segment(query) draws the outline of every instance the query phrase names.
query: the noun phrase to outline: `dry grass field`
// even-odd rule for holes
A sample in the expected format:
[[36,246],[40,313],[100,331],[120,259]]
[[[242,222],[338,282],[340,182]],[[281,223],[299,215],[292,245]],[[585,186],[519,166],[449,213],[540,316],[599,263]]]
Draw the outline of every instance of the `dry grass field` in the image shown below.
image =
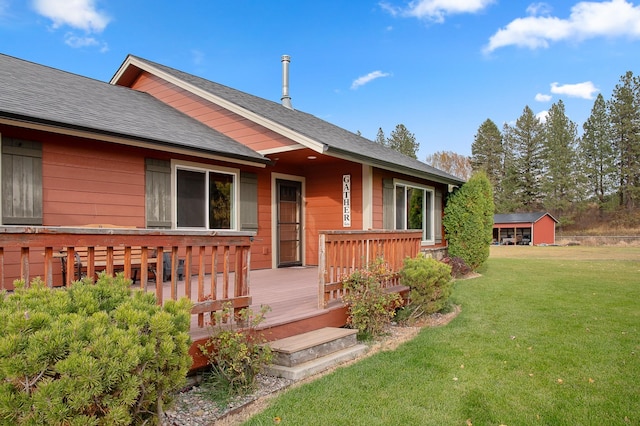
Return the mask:
[[573,260],[635,260],[640,261],[640,246],[532,246],[528,246],[503,245],[499,246],[491,246],[490,258],[514,258],[558,259]]

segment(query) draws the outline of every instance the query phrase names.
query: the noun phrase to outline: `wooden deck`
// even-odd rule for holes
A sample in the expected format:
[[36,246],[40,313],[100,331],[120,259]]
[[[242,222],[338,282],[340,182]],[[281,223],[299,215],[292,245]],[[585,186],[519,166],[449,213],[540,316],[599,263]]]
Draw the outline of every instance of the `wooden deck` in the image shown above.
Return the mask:
[[[258,313],[262,305],[270,306],[270,310],[260,328],[266,330],[268,334],[275,338],[281,338],[285,334],[297,334],[300,330],[300,325],[296,326],[297,322],[306,321],[316,322],[318,327],[323,324],[322,319],[333,311],[342,308],[342,304],[336,303],[326,309],[318,308],[318,268],[314,266],[273,269],[255,270],[250,272],[250,292],[252,299],[251,309]],[[199,340],[207,337],[209,331],[207,327],[198,327],[197,315],[192,315],[191,335],[193,340]],[[193,277],[191,286],[192,300],[196,300],[197,277]],[[165,282],[163,286],[164,300],[169,300],[170,282]],[[185,280],[178,282],[178,296],[185,296]],[[210,288],[210,276],[206,276],[205,288]],[[288,326],[292,330],[288,333],[278,329]],[[335,326],[336,319],[329,319],[329,325]],[[152,282],[150,291],[155,291],[155,286]],[[232,273],[229,279],[233,280]],[[139,288],[138,284],[133,288]],[[218,276],[219,282],[222,277]],[[339,315],[335,312],[333,316]],[[205,322],[210,319],[205,318]]]

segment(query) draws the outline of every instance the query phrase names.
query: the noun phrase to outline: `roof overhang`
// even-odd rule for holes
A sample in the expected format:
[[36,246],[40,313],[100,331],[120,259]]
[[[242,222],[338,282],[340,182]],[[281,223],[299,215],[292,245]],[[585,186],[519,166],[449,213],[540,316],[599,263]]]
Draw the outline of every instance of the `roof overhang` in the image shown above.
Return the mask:
[[264,167],[271,162],[268,158],[260,159],[224,153],[216,153],[206,150],[187,147],[167,141],[152,140],[125,135],[61,123],[42,120],[32,117],[16,116],[0,113],[0,124],[76,137],[91,139],[99,141],[150,149],[177,154],[189,155],[214,160],[257,167]]
[[386,170],[426,179],[434,182],[451,185],[459,186],[465,183],[463,180],[448,179],[444,177],[434,174],[408,167],[406,167],[380,159],[373,158],[365,155],[356,154],[351,152],[341,150],[334,148],[330,148],[325,154],[338,158],[346,160],[353,161]]
[[277,133],[319,153],[324,153],[327,149],[327,145],[302,134],[253,112],[227,100],[175,77],[148,63],[130,55],[129,55],[115,74],[110,81],[110,84],[127,86],[132,83],[142,70],[157,76],[199,97],[215,104],[251,121]]

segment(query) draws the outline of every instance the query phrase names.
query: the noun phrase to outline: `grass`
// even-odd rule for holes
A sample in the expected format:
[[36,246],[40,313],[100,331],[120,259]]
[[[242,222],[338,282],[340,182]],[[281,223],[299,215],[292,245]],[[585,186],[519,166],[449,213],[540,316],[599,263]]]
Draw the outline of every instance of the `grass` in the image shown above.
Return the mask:
[[590,248],[586,252],[580,247],[495,247],[481,277],[456,283],[453,299],[463,310],[447,327],[423,329],[416,338],[393,351],[380,353],[307,384],[291,389],[273,400],[265,411],[248,421],[247,425],[272,425],[277,417],[282,425],[384,425],[395,424],[446,425],[619,425],[640,424],[640,248]]

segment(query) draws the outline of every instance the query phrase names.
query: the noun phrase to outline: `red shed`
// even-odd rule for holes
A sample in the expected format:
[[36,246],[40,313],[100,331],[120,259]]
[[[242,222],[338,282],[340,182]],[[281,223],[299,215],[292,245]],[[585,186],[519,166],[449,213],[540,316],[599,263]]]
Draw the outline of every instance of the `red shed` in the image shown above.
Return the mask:
[[493,241],[497,244],[521,244],[526,245],[555,244],[555,224],[559,222],[550,214],[546,212],[538,212],[534,213],[526,213],[494,214]]

